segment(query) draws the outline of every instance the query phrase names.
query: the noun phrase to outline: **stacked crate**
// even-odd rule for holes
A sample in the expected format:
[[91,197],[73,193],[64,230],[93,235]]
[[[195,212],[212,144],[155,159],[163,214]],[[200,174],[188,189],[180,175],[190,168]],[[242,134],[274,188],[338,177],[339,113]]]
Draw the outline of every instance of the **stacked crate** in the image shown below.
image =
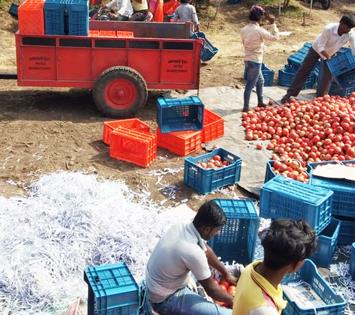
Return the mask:
[[327,62],[328,67],[334,78],[329,93],[331,95],[350,96],[355,90],[355,59],[350,48],[342,48],[336,55],[329,60]]
[[18,8],[19,32],[20,34],[29,35],[44,35],[44,0],[25,0]]
[[[278,83],[280,86],[284,86],[289,87],[292,83],[298,70],[302,64],[311,47],[311,43],[305,43],[303,47],[295,53],[288,57],[288,64],[284,68],[279,70]],[[304,85],[303,89],[309,89],[313,88],[317,80],[319,72],[319,65],[316,65],[307,79]]]
[[150,127],[146,124],[138,119],[132,118],[134,119],[125,119],[121,120],[104,122],[103,137],[103,142],[110,147],[109,151],[112,158],[128,162],[143,167],[149,167],[156,158],[157,154],[157,144],[156,135],[150,132]]
[[255,248],[259,227],[260,219],[254,206],[254,201],[247,199],[213,199],[216,203],[223,211],[226,217],[226,223],[222,228],[218,235],[214,236],[209,242],[209,244],[219,258],[221,256],[222,261],[231,263],[234,261],[247,265],[253,261]]
[[87,36],[89,32],[89,11],[88,2],[85,0],[46,0],[45,7],[45,33],[48,35],[66,35]]
[[338,238],[338,245],[351,245],[355,238],[355,182],[350,180],[326,178],[313,175],[313,173],[317,166],[329,164],[338,164],[349,167],[355,167],[355,160],[350,160],[348,161],[326,161],[315,163],[309,163],[308,167],[308,171],[310,174],[310,182],[313,186],[328,189],[334,192],[333,196],[332,213],[333,218],[341,222]]

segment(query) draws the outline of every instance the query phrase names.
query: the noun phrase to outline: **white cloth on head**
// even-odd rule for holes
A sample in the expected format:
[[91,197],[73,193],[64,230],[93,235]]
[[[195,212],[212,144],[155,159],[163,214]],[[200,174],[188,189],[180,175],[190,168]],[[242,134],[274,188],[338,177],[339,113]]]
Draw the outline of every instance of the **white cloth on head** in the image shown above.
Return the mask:
[[130,0],[112,0],[105,6],[109,9],[117,10],[117,13],[122,16],[125,16],[129,18],[133,13],[133,8]]

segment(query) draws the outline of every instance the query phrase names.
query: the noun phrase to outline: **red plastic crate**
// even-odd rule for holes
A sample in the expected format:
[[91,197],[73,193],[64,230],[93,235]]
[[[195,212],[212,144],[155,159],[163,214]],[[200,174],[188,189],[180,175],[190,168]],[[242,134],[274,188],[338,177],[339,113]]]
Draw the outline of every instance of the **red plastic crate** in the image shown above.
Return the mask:
[[111,134],[113,130],[119,127],[127,128],[128,129],[146,133],[150,133],[150,128],[147,124],[140,120],[136,118],[131,118],[133,119],[124,119],[112,121],[108,121],[104,122],[103,135],[103,142],[108,145],[110,144]]
[[201,141],[204,143],[214,140],[223,136],[224,134],[224,119],[215,113],[209,110],[205,109],[204,111],[204,115],[203,128],[201,132]]
[[135,164],[142,167],[149,167],[156,158],[157,154],[157,146],[156,135],[149,133],[141,133],[141,132],[121,127],[117,127],[111,134],[110,153],[111,157],[116,159],[121,160]]
[[19,28],[19,34],[32,35],[44,35],[44,0],[27,0],[19,6],[18,12]]
[[176,154],[180,156],[185,156],[195,152],[199,152],[201,149],[201,131],[180,131],[168,133],[161,133],[159,127],[157,130],[157,135],[158,147],[164,148],[171,152]]

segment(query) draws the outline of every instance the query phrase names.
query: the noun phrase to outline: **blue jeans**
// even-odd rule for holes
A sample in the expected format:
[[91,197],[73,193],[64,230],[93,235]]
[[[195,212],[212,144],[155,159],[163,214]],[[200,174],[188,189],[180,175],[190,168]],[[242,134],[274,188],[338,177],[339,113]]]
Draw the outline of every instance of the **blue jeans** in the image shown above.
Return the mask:
[[185,287],[185,288],[180,289],[171,295],[167,298],[161,303],[156,304],[152,304],[154,310],[161,315],[232,315],[232,310],[222,307],[218,306],[218,305],[208,301],[201,296],[189,289],[190,288]]
[[244,109],[249,109],[249,105],[251,93],[253,88],[256,86],[256,89],[258,101],[258,105],[263,103],[263,94],[264,78],[261,69],[263,64],[250,61],[245,61],[245,69],[244,76],[246,80],[246,84],[244,92]]

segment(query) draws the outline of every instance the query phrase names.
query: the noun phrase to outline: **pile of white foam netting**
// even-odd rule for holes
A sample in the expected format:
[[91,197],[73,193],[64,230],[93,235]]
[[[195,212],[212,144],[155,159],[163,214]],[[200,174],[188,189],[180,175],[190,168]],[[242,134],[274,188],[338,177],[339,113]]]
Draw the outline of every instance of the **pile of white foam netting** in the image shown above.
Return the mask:
[[187,221],[192,218],[186,213],[157,207],[149,198],[149,192],[134,193],[122,182],[102,180],[93,175],[61,172],[42,177],[30,187],[29,197],[0,198],[0,314],[28,315],[35,314],[61,314],[76,297],[87,298],[87,286],[83,280],[83,271],[86,266],[124,261],[128,264],[138,283],[143,278],[145,266],[151,251],[159,238],[168,227],[179,221]]

